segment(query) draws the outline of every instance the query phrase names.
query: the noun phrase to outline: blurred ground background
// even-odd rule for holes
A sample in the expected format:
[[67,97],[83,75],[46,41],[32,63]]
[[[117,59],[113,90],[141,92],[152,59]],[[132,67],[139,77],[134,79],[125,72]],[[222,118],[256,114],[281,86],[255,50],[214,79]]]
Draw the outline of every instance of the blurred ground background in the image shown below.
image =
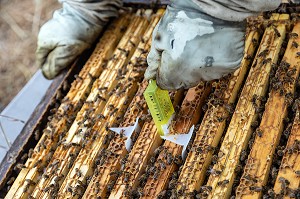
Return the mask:
[[37,37],[40,26],[46,22],[47,20],[51,18],[54,10],[60,7],[59,3],[55,0],[18,0],[0,0],[0,113],[5,107],[22,88],[31,77],[37,70],[38,68],[35,63],[35,54]]

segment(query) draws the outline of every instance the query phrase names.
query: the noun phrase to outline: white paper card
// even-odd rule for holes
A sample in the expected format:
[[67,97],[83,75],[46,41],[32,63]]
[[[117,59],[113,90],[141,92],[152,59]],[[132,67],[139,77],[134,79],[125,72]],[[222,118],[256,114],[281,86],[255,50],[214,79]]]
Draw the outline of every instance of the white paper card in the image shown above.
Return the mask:
[[182,154],[182,158],[185,159],[186,155],[186,151],[187,145],[188,145],[193,134],[194,128],[194,124],[190,129],[188,133],[189,134],[183,134],[169,135],[161,136],[161,138],[169,141],[179,145],[183,146]]
[[134,131],[139,132],[140,132],[141,129],[140,128],[138,122],[139,118],[136,118],[136,121],[134,125],[133,126],[123,127],[116,127],[110,128],[110,130],[115,132],[116,133],[120,135],[122,132],[126,138],[127,138],[125,142],[125,146],[127,151],[130,152],[132,144],[132,140],[131,137]]
[[171,123],[173,119],[175,116],[175,114],[172,114],[172,115],[168,121],[167,124],[163,125],[162,124],[162,129],[164,133],[164,137],[165,136],[169,134],[169,128],[171,125]]

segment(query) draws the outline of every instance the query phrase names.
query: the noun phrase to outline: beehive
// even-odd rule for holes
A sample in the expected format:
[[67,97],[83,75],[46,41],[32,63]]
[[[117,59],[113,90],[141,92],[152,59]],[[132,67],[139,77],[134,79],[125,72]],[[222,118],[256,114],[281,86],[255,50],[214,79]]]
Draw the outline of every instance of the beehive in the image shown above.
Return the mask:
[[[245,54],[240,68],[233,73],[221,79],[210,82],[201,82],[195,87],[185,91],[169,92],[176,111],[175,116],[170,126],[170,134],[187,134],[192,126],[196,126],[189,144],[186,158],[181,156],[183,147],[172,142],[161,139],[148,112],[143,95],[147,82],[143,80],[143,74],[147,65],[146,57],[151,45],[151,35],[164,10],[139,10],[135,13],[129,12],[123,14],[108,26],[91,56],[73,82],[70,89],[57,108],[52,110],[47,125],[39,131],[42,135],[35,147],[31,149],[24,165],[18,165],[20,171],[15,178],[8,179],[7,186],[2,189],[6,198],[151,198],[229,198],[233,195],[237,198],[247,198],[300,197],[300,175],[299,100],[300,42],[300,22],[298,14],[281,14],[273,13],[267,20],[260,17],[249,21],[245,41]],[[112,132],[109,127],[129,127],[134,125],[137,120],[140,130],[136,128],[130,138]],[[127,149],[124,142],[131,138],[132,143]]]

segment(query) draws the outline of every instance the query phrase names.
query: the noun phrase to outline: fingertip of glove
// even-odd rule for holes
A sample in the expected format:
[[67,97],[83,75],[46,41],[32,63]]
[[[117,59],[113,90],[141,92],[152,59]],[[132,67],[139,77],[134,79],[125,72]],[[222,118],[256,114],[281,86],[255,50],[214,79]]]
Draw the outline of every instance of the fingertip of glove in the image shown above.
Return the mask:
[[54,75],[50,73],[47,71],[45,71],[42,67],[41,69],[42,73],[45,78],[49,80],[50,80],[54,79],[56,75]]
[[152,73],[147,70],[146,70],[144,74],[144,79],[147,80],[154,79],[156,75],[156,73]]
[[53,66],[51,66],[51,64],[49,62],[49,60],[46,62],[40,67],[43,75],[46,79],[51,80],[55,78],[58,74],[55,70]]
[[160,75],[156,75],[156,82],[159,87],[164,90],[176,90],[176,88],[175,88],[169,84],[163,79],[158,76]]

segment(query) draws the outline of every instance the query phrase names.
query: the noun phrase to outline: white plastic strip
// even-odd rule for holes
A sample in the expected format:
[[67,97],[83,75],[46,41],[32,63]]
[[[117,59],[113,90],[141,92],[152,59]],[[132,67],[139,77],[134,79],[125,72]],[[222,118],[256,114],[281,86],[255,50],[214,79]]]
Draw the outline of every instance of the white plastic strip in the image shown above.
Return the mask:
[[188,133],[187,134],[183,134],[169,135],[161,136],[161,138],[169,141],[179,145],[183,146],[182,154],[182,158],[185,159],[186,157],[186,149],[188,145],[193,134],[194,128],[194,124],[190,129]]
[[164,136],[167,136],[169,133],[169,128],[171,125],[171,123],[174,117],[175,117],[175,113],[173,114],[172,114],[167,123],[168,124],[162,125],[162,129],[164,133]]
[[141,130],[139,125],[138,122],[139,118],[136,118],[136,121],[134,125],[133,126],[123,127],[116,127],[110,128],[110,130],[120,135],[122,134],[127,138],[125,142],[125,146],[127,151],[130,152],[132,145],[132,141],[131,137],[134,131],[138,132],[137,133]]

